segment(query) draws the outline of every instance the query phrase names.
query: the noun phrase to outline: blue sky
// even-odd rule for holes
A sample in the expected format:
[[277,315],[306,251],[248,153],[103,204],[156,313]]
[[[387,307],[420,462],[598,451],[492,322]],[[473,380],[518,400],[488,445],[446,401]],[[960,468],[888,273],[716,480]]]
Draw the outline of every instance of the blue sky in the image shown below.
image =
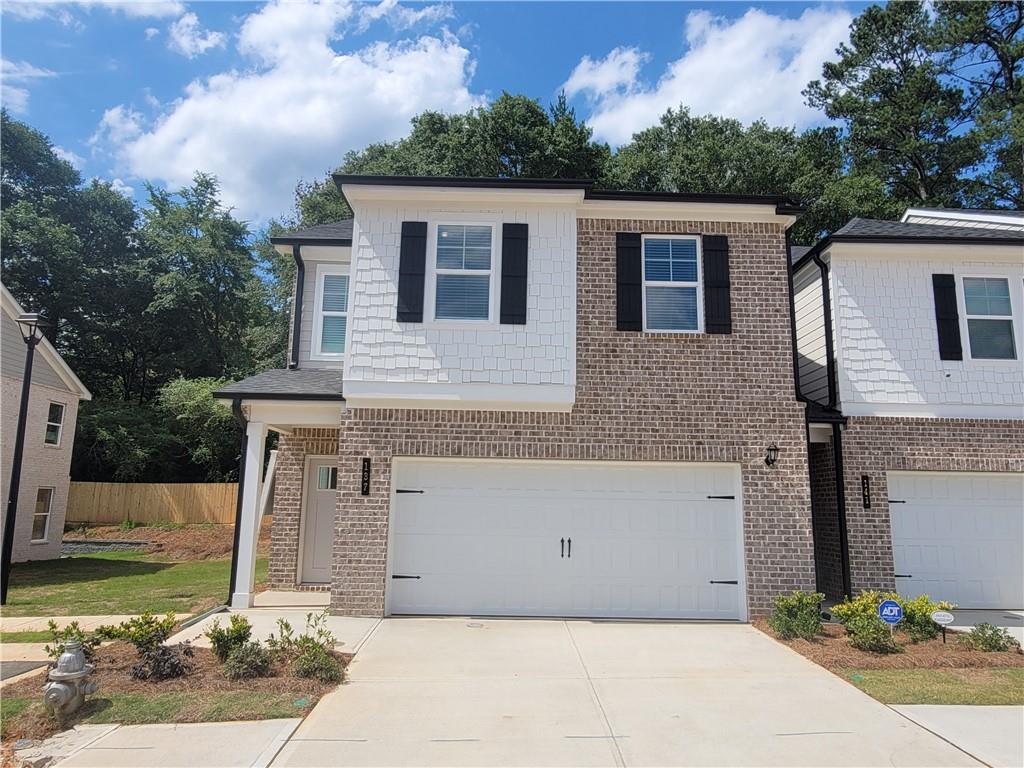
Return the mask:
[[377,140],[393,140],[407,133],[409,118],[425,109],[464,111],[508,90],[551,102],[563,88],[600,138],[619,145],[671,106],[688,105],[693,111],[802,127],[822,122],[822,116],[806,108],[799,93],[847,34],[849,23],[864,3],[533,3],[491,2],[420,3],[283,0],[274,3],[80,0],[66,3],[4,0],[2,24],[3,102],[13,115],[44,131],[85,176],[111,180],[127,194],[142,197],[144,179],[173,187],[184,184],[196,169],[218,174],[226,200],[256,224],[288,211],[296,180],[315,178],[339,164],[344,152]]

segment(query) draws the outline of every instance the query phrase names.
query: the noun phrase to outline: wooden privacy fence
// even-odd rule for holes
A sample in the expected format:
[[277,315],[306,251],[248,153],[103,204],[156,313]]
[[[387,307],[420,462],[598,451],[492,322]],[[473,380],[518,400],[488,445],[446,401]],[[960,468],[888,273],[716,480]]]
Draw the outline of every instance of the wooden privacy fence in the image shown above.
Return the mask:
[[167,522],[186,524],[206,523],[221,524],[234,524],[236,508],[237,483],[127,483],[71,482],[66,518],[67,523],[119,524],[127,520],[144,524]]

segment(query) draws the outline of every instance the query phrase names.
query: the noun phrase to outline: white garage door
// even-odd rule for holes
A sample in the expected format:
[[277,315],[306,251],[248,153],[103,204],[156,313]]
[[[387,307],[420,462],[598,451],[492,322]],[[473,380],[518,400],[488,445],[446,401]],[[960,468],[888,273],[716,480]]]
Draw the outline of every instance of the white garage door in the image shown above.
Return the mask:
[[888,474],[888,480],[897,590],[912,596],[927,594],[933,598],[949,600],[964,608],[1024,609],[1024,560],[1021,553],[1024,536],[1024,474],[952,473],[892,473]]
[[739,619],[745,617],[739,468],[731,465],[637,464],[586,462],[395,459],[390,541],[388,608],[392,614],[430,614]]

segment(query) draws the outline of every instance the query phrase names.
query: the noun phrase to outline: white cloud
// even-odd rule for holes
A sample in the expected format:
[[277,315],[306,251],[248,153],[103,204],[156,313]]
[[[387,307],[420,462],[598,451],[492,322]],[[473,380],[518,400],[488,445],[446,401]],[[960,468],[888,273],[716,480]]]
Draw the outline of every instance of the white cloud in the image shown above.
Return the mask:
[[85,159],[74,152],[63,148],[54,144],[53,149],[54,154],[74,167],[80,171],[85,163]]
[[226,41],[226,35],[220,32],[202,30],[196,13],[187,13],[175,21],[169,28],[168,48],[173,51],[191,59],[213,48],[222,47]]
[[150,40],[159,35],[161,31],[157,28],[153,27],[149,27],[144,30],[146,40]]
[[88,10],[100,8],[134,18],[163,18],[180,16],[185,10],[185,4],[177,0],[6,0],[1,4],[3,13],[22,20],[37,20],[47,18],[55,19],[66,26],[77,22],[68,12],[68,8],[73,7]]
[[134,187],[127,184],[120,178],[115,178],[110,183],[113,190],[130,199],[133,198],[135,191]]
[[623,90],[627,91],[637,86],[640,68],[651,57],[635,48],[619,48],[614,49],[603,59],[595,61],[588,56],[583,57],[562,87],[570,98],[579,93],[585,93],[596,99]]
[[2,59],[0,63],[0,102],[14,114],[22,114],[28,111],[29,91],[26,85],[35,80],[55,77],[57,73],[47,69],[37,67],[25,61],[18,62]]
[[687,16],[684,33],[687,49],[680,58],[670,63],[655,85],[640,82],[635,60],[626,55],[631,49],[618,48],[597,62],[584,57],[564,84],[568,92],[570,85],[595,102],[588,120],[598,137],[617,145],[628,141],[633,133],[654,124],[668,108],[689,107],[694,114],[717,114],[749,122],[763,117],[770,124],[804,126],[820,121],[820,114],[805,105],[801,92],[810,81],[820,76],[822,63],[832,56],[837,45],[847,39],[852,15],[843,7],[831,6],[807,9],[795,20],[753,8],[735,20],[719,18],[704,10],[694,11]]
[[376,5],[364,5],[359,9],[357,28],[360,32],[365,31],[376,21],[384,19],[394,28],[400,31],[411,28],[419,24],[434,24],[453,17],[454,13],[452,6],[446,3],[431,5],[426,5],[418,9],[413,9],[406,6],[399,5],[398,0],[382,0]]
[[105,111],[96,130],[89,141],[90,145],[97,146],[110,145],[116,147],[136,138],[142,133],[143,115],[121,104]]
[[[188,183],[196,170],[211,172],[220,178],[225,201],[249,219],[263,220],[286,211],[291,206],[294,187],[299,178],[314,179],[337,166],[346,152],[376,141],[395,140],[408,132],[410,118],[424,110],[463,111],[484,102],[467,87],[474,67],[469,52],[451,34],[425,35],[401,42],[371,44],[361,49],[339,53],[330,46],[353,21],[356,9],[347,3],[273,2],[247,17],[240,30],[238,48],[255,63],[245,70],[230,70],[193,82],[153,123],[140,128],[139,116],[123,105],[107,111],[95,136],[115,153],[118,173],[126,178],[151,178],[174,188]],[[127,126],[119,141],[114,133]]]

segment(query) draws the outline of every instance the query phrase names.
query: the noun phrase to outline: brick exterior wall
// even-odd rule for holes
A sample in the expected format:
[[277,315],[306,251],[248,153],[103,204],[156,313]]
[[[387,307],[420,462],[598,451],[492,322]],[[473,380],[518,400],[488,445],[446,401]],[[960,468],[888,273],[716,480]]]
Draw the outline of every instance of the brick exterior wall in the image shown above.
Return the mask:
[[[921,418],[850,417],[843,439],[844,474],[847,500],[847,520],[850,551],[852,586],[855,592],[870,589],[893,589],[895,585],[886,471],[990,472],[1024,472],[1024,420],[933,419]],[[871,509],[864,509],[860,495],[861,475],[869,475],[871,490]]]
[[[786,248],[783,228],[775,224],[584,219],[577,222],[577,401],[571,413],[423,410],[351,409],[343,412],[338,441],[339,475],[331,606],[335,613],[374,616],[383,614],[392,456],[572,459],[739,463],[742,469],[748,605],[752,616],[766,612],[773,595],[788,590],[813,588],[815,579],[803,407],[795,400],[790,338]],[[623,333],[615,329],[615,236],[618,231],[725,234],[729,236],[732,291],[733,331],[732,335]],[[372,492],[360,496],[360,458],[372,459]],[[779,447],[779,462],[771,469],[764,464],[765,447],[774,441]],[[279,581],[291,563],[278,545],[279,559],[271,571]],[[294,474],[281,485],[280,502],[297,493]],[[296,473],[298,465],[288,460],[286,473]]]
[[837,497],[836,492],[836,471],[834,450],[832,442],[824,443],[812,443],[808,445],[810,488],[813,525],[816,574],[818,591],[824,593],[827,598],[837,600],[843,597],[842,566]]
[[334,456],[338,450],[338,429],[299,428],[291,435],[281,435],[277,447],[278,452],[274,484],[274,495],[268,580],[272,589],[293,589],[299,586],[301,578],[298,572],[300,532],[302,515],[303,481],[306,456]]

